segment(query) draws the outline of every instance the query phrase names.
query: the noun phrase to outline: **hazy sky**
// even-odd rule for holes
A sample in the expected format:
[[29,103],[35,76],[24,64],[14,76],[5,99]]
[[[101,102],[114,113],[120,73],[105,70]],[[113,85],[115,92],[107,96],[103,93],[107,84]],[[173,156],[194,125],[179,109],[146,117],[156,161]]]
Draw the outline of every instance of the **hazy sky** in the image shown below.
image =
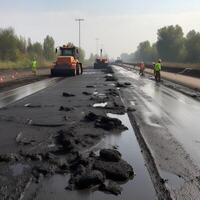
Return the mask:
[[142,0],[138,1],[134,0],[101,0],[97,1],[91,0],[5,0],[0,0],[0,27],[4,28],[11,26],[15,28],[17,34],[27,37],[31,37],[33,41],[43,41],[43,38],[48,34],[52,36],[55,40],[57,45],[61,45],[68,42],[72,42],[78,45],[78,25],[75,21],[76,18],[84,18],[85,20],[82,24],[82,40],[81,45],[86,51],[88,56],[91,52],[96,54],[96,38],[99,38],[99,49],[101,46],[110,57],[118,57],[122,52],[126,52],[130,53],[136,50],[138,43],[147,39],[152,42],[156,41],[157,36],[156,34],[158,29],[166,25],[173,25],[178,24],[182,26],[185,33],[192,29],[200,31],[200,0]]

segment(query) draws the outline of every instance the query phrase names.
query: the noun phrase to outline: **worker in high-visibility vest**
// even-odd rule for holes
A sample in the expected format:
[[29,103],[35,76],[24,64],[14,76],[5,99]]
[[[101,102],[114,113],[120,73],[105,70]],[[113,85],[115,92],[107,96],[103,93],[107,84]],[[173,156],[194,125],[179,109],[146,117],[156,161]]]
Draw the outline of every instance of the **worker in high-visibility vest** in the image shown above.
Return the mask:
[[162,62],[160,58],[157,63],[156,63],[154,67],[155,77],[156,82],[160,82],[161,78],[161,73],[160,75],[161,67],[161,62]]
[[32,72],[35,76],[37,72],[37,62],[35,58],[32,60],[31,66],[32,68]]

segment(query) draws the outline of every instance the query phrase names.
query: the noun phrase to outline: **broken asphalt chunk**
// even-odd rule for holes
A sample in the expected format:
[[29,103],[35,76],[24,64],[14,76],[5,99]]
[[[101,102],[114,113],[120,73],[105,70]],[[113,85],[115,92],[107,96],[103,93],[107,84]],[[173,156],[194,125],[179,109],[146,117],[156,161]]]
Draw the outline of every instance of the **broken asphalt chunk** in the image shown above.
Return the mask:
[[76,141],[74,140],[79,140],[72,134],[74,133],[69,133],[66,131],[62,130],[60,131],[59,131],[57,136],[56,137],[56,142],[59,146],[60,145],[61,150],[65,152],[68,152],[74,149],[76,144]]
[[69,93],[65,92],[64,91],[62,95],[65,97],[74,97],[76,95]]
[[84,92],[81,93],[88,96],[92,95],[92,93],[84,91]]
[[106,80],[107,81],[116,81],[117,80],[112,74],[108,74],[105,76]]
[[103,116],[99,118],[95,121],[95,127],[101,128],[105,130],[112,130],[114,129],[127,130],[128,128],[124,126],[120,120],[116,118],[112,118],[105,116]]
[[120,88],[121,87],[128,87],[126,86],[131,85],[131,83],[127,82],[117,82],[116,85],[116,87]]
[[111,149],[104,149],[100,150],[100,157],[102,160],[116,162],[120,161],[121,157],[121,153],[119,151]]
[[110,193],[110,194],[119,195],[120,195],[122,191],[122,187],[120,185],[113,181],[110,180],[104,183],[99,186],[99,190]]
[[64,112],[72,111],[74,109],[72,108],[61,106],[60,106],[59,111],[66,111]]
[[127,111],[131,112],[135,112],[136,110],[137,109],[133,106],[131,106],[127,108]]
[[82,189],[89,188],[96,185],[102,184],[104,181],[104,177],[102,173],[100,171],[96,170],[91,170],[93,171],[86,172],[83,174],[75,178],[75,187],[78,189]]
[[85,115],[84,119],[89,122],[95,122],[95,127],[104,129],[105,130],[112,130],[114,129],[125,130],[129,129],[125,126],[124,126],[120,120],[116,118],[112,118],[105,116],[96,115],[95,113],[91,112],[89,112],[89,113]]
[[0,162],[8,162],[15,161],[19,160],[19,157],[15,154],[0,154]]
[[94,120],[98,119],[98,115],[94,114],[96,113],[90,112],[87,114],[86,114],[84,119],[88,121],[96,121]]
[[96,87],[92,85],[88,85],[85,87],[90,88],[94,88]]
[[134,174],[132,166],[127,163],[126,161],[122,160],[121,160],[117,162],[112,162],[104,161],[100,159],[97,159],[94,163],[94,169],[98,170],[102,172],[106,175],[106,178],[116,181],[127,181],[132,178]]

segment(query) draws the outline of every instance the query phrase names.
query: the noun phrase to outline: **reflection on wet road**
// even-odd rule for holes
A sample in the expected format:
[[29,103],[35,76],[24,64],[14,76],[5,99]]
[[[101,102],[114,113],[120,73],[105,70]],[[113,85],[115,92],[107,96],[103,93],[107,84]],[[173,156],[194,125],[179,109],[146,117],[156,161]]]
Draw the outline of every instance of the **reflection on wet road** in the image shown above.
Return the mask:
[[136,92],[138,99],[142,102],[144,106],[143,111],[143,117],[147,123],[151,126],[159,126],[159,123],[155,123],[156,120],[163,119],[166,121],[165,125],[171,134],[182,144],[184,148],[190,155],[193,160],[200,166],[200,122],[200,102],[193,99],[180,93],[155,82],[146,78],[140,78],[136,73],[132,72],[120,67],[115,66],[115,68],[118,72],[120,76],[129,81],[134,82],[132,90]]
[[12,103],[25,97],[35,93],[48,87],[54,84],[60,80],[62,79],[60,78],[51,78],[49,79],[48,79],[40,81],[23,86],[12,90],[0,93],[0,108],[7,106],[7,105]]

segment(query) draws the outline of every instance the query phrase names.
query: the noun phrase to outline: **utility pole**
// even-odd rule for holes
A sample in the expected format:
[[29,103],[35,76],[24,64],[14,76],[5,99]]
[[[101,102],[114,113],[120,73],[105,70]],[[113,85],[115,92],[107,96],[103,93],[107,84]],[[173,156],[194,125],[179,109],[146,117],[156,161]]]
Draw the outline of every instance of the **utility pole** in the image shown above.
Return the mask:
[[81,47],[81,21],[84,21],[84,19],[79,18],[74,21],[77,21],[79,24],[79,50]]

